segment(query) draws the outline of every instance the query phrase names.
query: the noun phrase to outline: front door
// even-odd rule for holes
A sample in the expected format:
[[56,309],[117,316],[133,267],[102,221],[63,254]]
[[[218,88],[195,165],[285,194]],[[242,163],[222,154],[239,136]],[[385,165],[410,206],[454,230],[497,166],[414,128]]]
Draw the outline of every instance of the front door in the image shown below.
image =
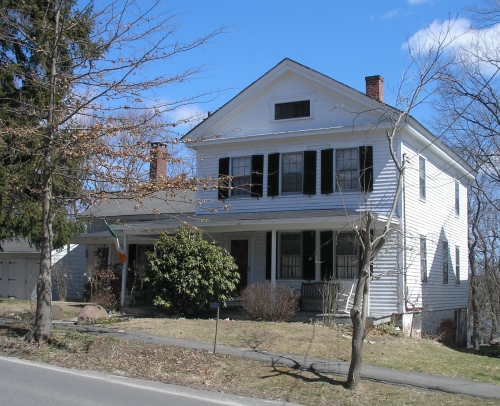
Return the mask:
[[231,240],[231,254],[235,260],[240,274],[240,280],[237,289],[238,293],[247,286],[248,280],[248,240]]

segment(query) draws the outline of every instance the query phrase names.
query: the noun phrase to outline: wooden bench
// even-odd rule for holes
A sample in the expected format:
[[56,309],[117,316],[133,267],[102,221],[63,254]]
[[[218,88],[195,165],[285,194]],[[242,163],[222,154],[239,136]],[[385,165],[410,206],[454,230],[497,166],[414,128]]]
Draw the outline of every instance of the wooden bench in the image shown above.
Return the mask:
[[[324,282],[303,282],[301,288],[301,310],[312,311],[323,311],[323,294]],[[339,288],[338,283],[331,283],[329,285],[333,291],[329,294],[338,296]]]
[[320,282],[303,282],[301,288],[301,310],[310,311],[322,311],[322,293],[321,289],[322,283]]

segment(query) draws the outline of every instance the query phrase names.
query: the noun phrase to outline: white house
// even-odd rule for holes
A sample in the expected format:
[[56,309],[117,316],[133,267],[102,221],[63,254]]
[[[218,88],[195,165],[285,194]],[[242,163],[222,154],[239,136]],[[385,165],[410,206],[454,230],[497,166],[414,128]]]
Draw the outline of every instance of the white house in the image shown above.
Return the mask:
[[[173,231],[182,220],[194,223],[231,252],[239,264],[243,286],[258,282],[284,283],[300,291],[302,284],[332,278],[338,281],[342,293],[350,293],[357,272],[359,255],[353,231],[365,210],[371,210],[376,220],[373,232],[377,234],[385,222],[393,204],[396,184],[395,166],[389,152],[386,130],[392,127],[386,117],[391,107],[383,103],[383,79],[379,76],[366,77],[367,95],[289,59],[284,59],[184,136],[183,141],[196,152],[198,178],[219,178],[219,189],[201,188],[196,194],[194,214],[183,220],[176,216],[152,217],[147,226],[150,240],[160,231]],[[443,319],[451,319],[457,328],[457,341],[464,335],[468,297],[467,224],[467,183],[475,176],[470,167],[413,118],[409,117],[406,124],[399,130],[394,146],[397,159],[406,163],[403,192],[398,202],[393,223],[395,230],[374,264],[368,311],[372,317],[394,315],[401,320],[406,331],[419,334],[421,330],[436,331]],[[119,235],[136,234],[144,222],[116,228]]]
[[[6,298],[27,299],[32,299],[36,298],[36,287],[40,265],[40,251],[30,245],[27,240],[21,239],[22,240],[4,241],[2,244],[3,251],[0,251],[0,297]],[[85,247],[73,244],[69,244],[61,249],[53,250],[51,257],[52,265],[58,267],[67,278],[66,300],[81,300],[84,281],[85,253]],[[59,293],[57,289],[56,284],[53,279],[52,288],[52,296],[54,300],[59,300]]]
[[[183,140],[196,151],[198,177],[221,176],[219,191],[200,190],[197,197],[202,204],[197,207],[196,214],[207,218],[211,236],[226,246],[245,266],[241,267],[243,280],[248,284],[268,280],[274,283],[285,283],[300,290],[302,282],[338,278],[343,292],[349,292],[358,268],[358,250],[354,243],[353,230],[365,210],[372,210],[377,220],[374,232],[385,222],[394,198],[396,179],[395,166],[389,152],[386,130],[391,126],[385,115],[391,108],[383,103],[383,79],[379,76],[366,77],[367,95],[289,59],[284,59],[187,134]],[[406,330],[415,329],[437,330],[442,319],[450,319],[464,331],[468,299],[467,222],[467,183],[475,176],[470,167],[414,119],[410,118],[399,132],[394,146],[397,159],[406,162],[403,193],[398,203],[393,223],[397,229],[374,265],[369,304],[370,315],[400,314]],[[228,184],[224,185],[223,176],[228,176]]]

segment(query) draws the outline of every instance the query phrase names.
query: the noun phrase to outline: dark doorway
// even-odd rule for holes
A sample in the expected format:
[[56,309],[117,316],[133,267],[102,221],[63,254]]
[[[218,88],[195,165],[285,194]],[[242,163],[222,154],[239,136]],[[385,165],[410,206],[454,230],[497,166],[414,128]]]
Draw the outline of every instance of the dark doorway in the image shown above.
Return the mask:
[[231,240],[231,254],[234,258],[239,270],[240,276],[240,281],[237,288],[238,293],[247,286],[248,282],[248,240]]

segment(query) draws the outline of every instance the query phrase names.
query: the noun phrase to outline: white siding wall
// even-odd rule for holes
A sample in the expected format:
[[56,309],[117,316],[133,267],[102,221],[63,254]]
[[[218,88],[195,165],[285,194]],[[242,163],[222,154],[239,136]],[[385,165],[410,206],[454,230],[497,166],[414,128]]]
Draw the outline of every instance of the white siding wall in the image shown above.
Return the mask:
[[402,296],[401,292],[402,288],[401,284],[402,272],[402,268],[399,263],[399,255],[401,248],[397,233],[393,233],[389,238],[380,252],[378,257],[374,263],[373,272],[374,279],[372,280],[370,288],[370,314],[377,315],[386,315],[400,312]]
[[[370,304],[370,314],[392,314],[398,311],[399,298],[398,289],[400,289],[399,280],[401,273],[397,260],[398,246],[395,239],[391,239],[382,251],[380,256],[377,260],[374,269],[374,275],[381,278],[373,281],[371,285]],[[249,260],[250,273],[249,273],[248,284],[262,282],[266,281],[266,232],[257,232],[255,233],[216,233],[209,235],[220,245],[229,250],[231,239],[248,239],[250,243],[250,253],[253,249],[253,257],[251,256]],[[283,283],[300,291],[303,280],[281,280],[278,278],[276,283]],[[317,280],[319,280],[320,270],[320,263],[319,250],[318,248],[316,258],[317,268],[316,270]],[[317,245],[319,249],[319,241],[320,230],[316,230]],[[350,287],[350,282],[344,285],[347,294]],[[345,280],[345,282],[349,282],[353,280]]]
[[[201,203],[197,209],[198,213],[209,214],[216,211],[246,212],[273,211],[315,209],[357,209],[365,205],[376,208],[377,213],[384,213],[390,209],[395,186],[395,177],[394,166],[389,156],[387,140],[383,134],[370,134],[370,137],[362,136],[356,136],[350,133],[344,133],[321,137],[303,137],[293,140],[257,143],[240,143],[215,147],[200,148],[198,156],[198,176],[202,178],[216,178],[218,174],[219,159],[225,157],[235,157],[248,156],[260,154],[264,156],[264,173],[263,186],[264,194],[263,198],[237,197],[230,197],[222,202],[217,200],[218,195],[215,189],[203,190],[198,193],[198,198]],[[368,200],[362,192],[348,192],[341,194],[337,192],[327,195],[321,194],[321,150],[332,148],[352,148],[362,146],[373,146],[374,172],[374,191],[368,195]],[[309,196],[301,194],[267,197],[268,154],[276,152],[282,153],[295,152],[301,152],[308,150],[317,150],[316,195]]]
[[[372,112],[365,106],[361,106],[337,91],[342,91],[345,87],[333,85],[334,89],[328,89],[323,86],[325,82],[319,83],[293,73],[287,73],[264,89],[253,89],[257,92],[243,99],[236,100],[224,107],[211,118],[212,125],[211,134],[205,134],[208,138],[217,136],[223,138],[241,138],[251,135],[305,130],[313,128],[321,128],[336,127],[378,123],[378,115]],[[311,117],[294,120],[274,120],[274,104],[283,102],[304,100],[311,99]],[[356,114],[360,111],[366,113]]]
[[[67,293],[67,300],[81,300],[83,297],[83,289],[85,281],[84,276],[86,265],[86,260],[85,256],[86,248],[84,245],[79,245],[70,250],[69,257],[65,250],[58,256],[57,261],[58,266],[61,266],[63,270],[69,269],[70,276]],[[53,300],[59,300],[59,295],[55,284],[53,281],[52,290]]]
[[[452,162],[443,162],[434,155],[427,149],[420,154],[423,148],[413,141],[412,145],[406,144],[403,151],[407,157],[405,200],[406,208],[405,213],[407,233],[407,282],[409,303],[428,311],[463,308],[467,307],[468,283],[467,238],[467,190],[466,185],[454,171]],[[421,235],[425,236],[427,241],[427,254],[428,282],[421,282],[419,249]],[[419,198],[419,156],[426,158],[426,197],[425,202]],[[448,241],[448,284],[443,284],[443,266],[442,241]],[[461,208],[459,217],[455,213],[455,183],[456,179],[461,180],[460,189],[460,198]],[[461,268],[459,285],[455,276],[455,246],[460,247],[460,260]]]

